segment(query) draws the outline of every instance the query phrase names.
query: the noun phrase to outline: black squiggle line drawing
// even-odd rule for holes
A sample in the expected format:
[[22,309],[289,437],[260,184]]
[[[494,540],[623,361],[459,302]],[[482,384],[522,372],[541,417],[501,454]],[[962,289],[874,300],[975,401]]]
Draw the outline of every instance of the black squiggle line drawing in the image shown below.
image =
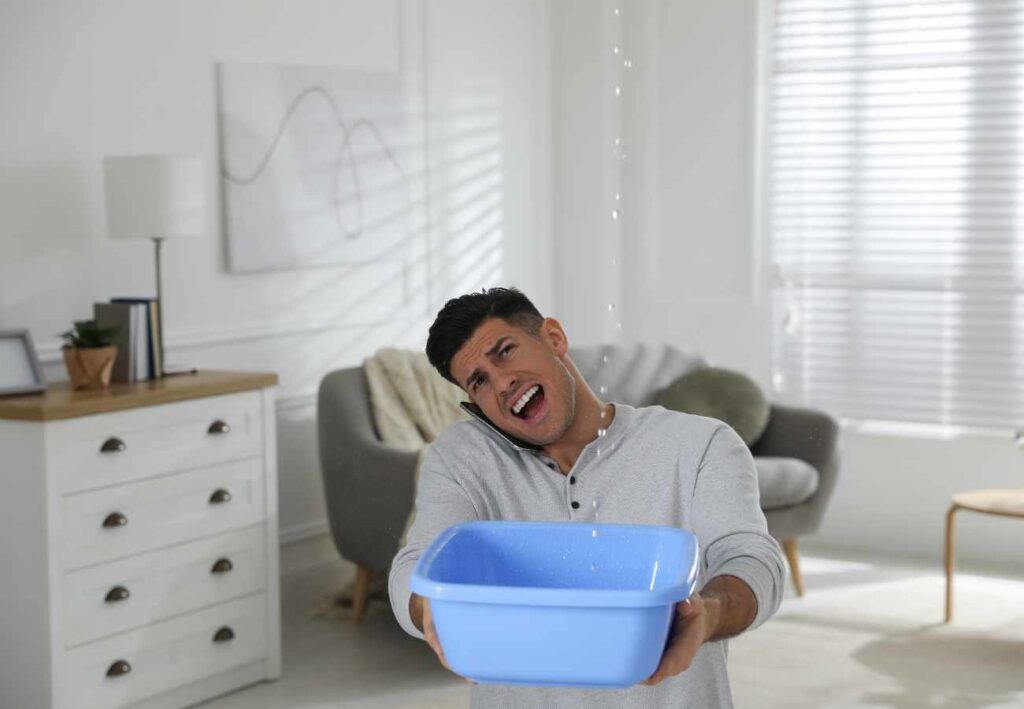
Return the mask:
[[[358,164],[352,149],[352,138],[358,129],[364,128],[370,132],[403,179],[408,177],[374,123],[367,119],[358,119],[351,126],[347,125],[338,106],[328,91],[323,86],[315,85],[306,88],[297,95],[288,106],[271,142],[255,169],[248,175],[243,177],[233,174],[225,163],[220,167],[223,177],[236,186],[244,187],[254,183],[266,169],[292,117],[306,98],[319,96],[326,102],[333,114],[342,139],[332,161],[333,181],[331,204],[335,221],[340,233],[349,239],[357,239],[362,235],[363,223],[363,199]],[[353,231],[349,230],[342,219],[339,192],[345,153],[351,168],[358,227]]]

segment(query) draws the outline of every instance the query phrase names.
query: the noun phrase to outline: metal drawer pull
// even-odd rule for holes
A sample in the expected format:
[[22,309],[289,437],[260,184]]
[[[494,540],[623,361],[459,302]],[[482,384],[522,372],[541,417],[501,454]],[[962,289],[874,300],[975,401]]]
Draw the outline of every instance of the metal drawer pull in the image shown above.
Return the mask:
[[105,598],[105,602],[110,603],[120,602],[126,600],[130,597],[130,593],[128,589],[122,586],[116,586],[109,591]]
[[234,639],[235,635],[232,629],[228,626],[224,626],[217,631],[213,637],[213,642],[217,643],[226,642]]
[[127,661],[119,660],[111,664],[106,673],[106,677],[116,677],[125,675],[131,672],[131,666]]
[[231,429],[230,425],[226,422],[222,420],[216,420],[208,427],[208,434],[212,435],[225,434],[229,433]]
[[118,512],[113,512],[106,517],[102,524],[103,528],[114,528],[123,526],[128,523],[127,517]]
[[211,573],[217,574],[229,572],[233,569],[233,564],[228,558],[221,558],[215,562],[211,569]]
[[209,499],[209,504],[221,504],[229,502],[231,499],[230,493],[226,490],[221,488],[212,493]]
[[100,453],[118,453],[126,450],[126,445],[123,440],[117,437],[111,437],[103,443],[100,449]]

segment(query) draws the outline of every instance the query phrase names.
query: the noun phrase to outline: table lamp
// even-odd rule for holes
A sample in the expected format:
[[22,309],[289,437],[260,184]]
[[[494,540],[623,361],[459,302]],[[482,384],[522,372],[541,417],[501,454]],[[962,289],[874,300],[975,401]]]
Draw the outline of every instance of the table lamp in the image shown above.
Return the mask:
[[113,156],[104,158],[104,172],[109,234],[114,238],[147,238],[153,240],[155,252],[156,290],[160,371],[155,374],[163,378],[164,351],[161,268],[161,250],[164,239],[182,237],[201,237],[205,235],[205,177],[201,158],[164,155],[139,155],[135,156]]

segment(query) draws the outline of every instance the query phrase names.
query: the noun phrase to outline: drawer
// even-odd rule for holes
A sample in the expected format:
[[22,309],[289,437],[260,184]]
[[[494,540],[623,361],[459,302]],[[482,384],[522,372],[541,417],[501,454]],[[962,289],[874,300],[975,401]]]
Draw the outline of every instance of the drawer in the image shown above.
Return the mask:
[[71,570],[259,523],[264,520],[264,483],[262,458],[253,458],[208,468],[63,497],[60,502],[62,569]]
[[82,646],[66,652],[62,707],[88,709],[120,707],[260,659],[268,655],[267,598],[265,594],[257,594]]
[[65,494],[113,485],[262,454],[261,392],[246,392],[53,422],[47,429],[46,438],[47,456],[53,469],[59,492]]
[[260,591],[266,588],[265,527],[258,525],[240,530],[72,572],[65,575],[62,596],[65,640],[68,647],[119,633],[176,615]]

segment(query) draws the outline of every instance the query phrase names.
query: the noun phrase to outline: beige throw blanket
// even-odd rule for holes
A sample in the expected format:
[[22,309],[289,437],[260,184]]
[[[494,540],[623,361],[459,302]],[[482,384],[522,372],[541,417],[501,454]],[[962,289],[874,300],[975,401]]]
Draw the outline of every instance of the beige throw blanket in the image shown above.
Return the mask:
[[[442,377],[430,364],[424,353],[385,347],[366,360],[364,366],[371,397],[371,405],[378,434],[385,445],[408,451],[419,451],[421,459],[427,447],[451,424],[469,417],[458,405],[467,398],[462,390]],[[402,544],[415,516],[413,507],[401,539]]]
[[386,347],[363,362],[371,396],[371,402],[378,434],[386,445],[411,451],[419,450],[436,439],[451,423],[467,417],[458,404],[466,399],[463,391],[440,376],[423,353]]

